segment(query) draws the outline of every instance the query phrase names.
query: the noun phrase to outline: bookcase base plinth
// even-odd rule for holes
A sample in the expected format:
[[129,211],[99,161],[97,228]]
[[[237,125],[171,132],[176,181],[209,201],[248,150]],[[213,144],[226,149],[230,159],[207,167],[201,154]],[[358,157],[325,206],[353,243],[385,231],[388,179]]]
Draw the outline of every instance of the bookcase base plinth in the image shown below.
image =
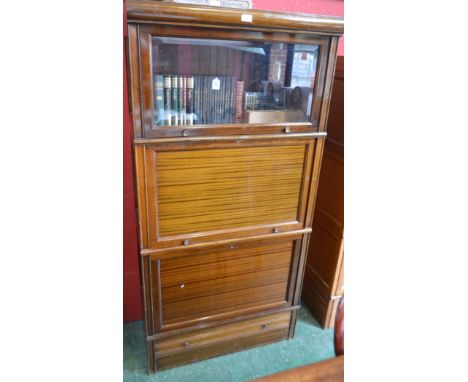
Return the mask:
[[213,328],[198,330],[188,333],[169,335],[161,339],[157,339],[153,342],[156,370],[162,370],[204,359],[213,357],[275,342],[288,339],[291,312],[287,311],[227,324]]

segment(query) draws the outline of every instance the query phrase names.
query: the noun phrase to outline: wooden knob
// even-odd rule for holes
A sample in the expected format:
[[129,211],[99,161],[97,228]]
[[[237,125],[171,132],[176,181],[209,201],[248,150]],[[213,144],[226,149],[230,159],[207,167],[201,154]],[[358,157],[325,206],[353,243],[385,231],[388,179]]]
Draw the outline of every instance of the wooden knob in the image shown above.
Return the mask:
[[268,324],[263,324],[262,327],[263,330],[268,329]]

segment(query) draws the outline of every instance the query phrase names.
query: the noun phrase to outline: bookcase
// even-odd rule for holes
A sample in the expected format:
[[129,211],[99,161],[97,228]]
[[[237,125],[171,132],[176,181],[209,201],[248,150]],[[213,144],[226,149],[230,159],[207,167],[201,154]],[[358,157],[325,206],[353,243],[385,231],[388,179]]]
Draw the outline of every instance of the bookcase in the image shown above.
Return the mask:
[[338,40],[343,31],[343,20],[339,18],[133,0],[127,2],[129,83],[131,112],[134,131],[133,142],[139,228],[139,239],[149,372],[293,337],[299,305],[318,180],[324,143]]
[[343,272],[344,254],[344,136],[343,106],[344,86],[344,72],[343,57],[339,57],[337,61],[330,108],[330,115],[327,125],[327,137],[323,155],[313,222],[313,229],[310,239],[302,292],[302,299],[322,326],[326,328],[334,326],[336,312],[340,299],[344,292],[344,276]]

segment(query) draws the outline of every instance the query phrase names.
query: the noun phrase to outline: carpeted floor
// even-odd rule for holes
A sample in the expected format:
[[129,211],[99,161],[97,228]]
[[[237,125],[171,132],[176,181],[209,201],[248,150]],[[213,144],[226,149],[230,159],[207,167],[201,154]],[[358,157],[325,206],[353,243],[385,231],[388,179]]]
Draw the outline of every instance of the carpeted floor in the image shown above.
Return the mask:
[[333,341],[333,329],[322,330],[306,307],[302,306],[299,312],[295,336],[292,340],[280,342],[239,352],[206,360],[156,373],[149,376],[147,372],[146,351],[143,321],[139,321],[124,324],[123,347],[124,382],[208,382],[212,381],[221,382],[240,382],[329,358],[334,356]]

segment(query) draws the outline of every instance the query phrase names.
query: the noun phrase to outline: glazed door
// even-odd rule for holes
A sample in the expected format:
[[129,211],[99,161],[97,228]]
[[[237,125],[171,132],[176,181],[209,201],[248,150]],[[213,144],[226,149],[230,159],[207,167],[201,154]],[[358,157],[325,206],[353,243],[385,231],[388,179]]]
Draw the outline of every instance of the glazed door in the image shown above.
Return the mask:
[[141,112],[142,126],[135,136],[147,138],[166,137],[282,133],[286,126],[294,133],[300,133],[318,131],[330,39],[328,37],[297,34],[273,33],[268,36],[249,31],[218,30],[215,36],[210,29],[193,27],[141,26],[138,33],[138,41],[141,88]]

